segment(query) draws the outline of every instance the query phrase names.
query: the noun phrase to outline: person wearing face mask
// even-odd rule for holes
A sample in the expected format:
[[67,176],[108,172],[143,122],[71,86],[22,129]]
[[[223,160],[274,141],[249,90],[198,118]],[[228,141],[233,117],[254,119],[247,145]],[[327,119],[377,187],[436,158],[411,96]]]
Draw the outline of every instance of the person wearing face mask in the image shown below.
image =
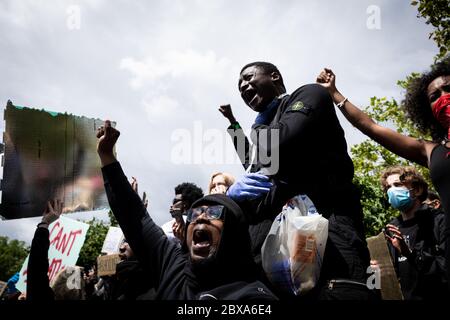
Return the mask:
[[116,282],[114,295],[114,299],[121,300],[153,300],[155,292],[150,279],[148,272],[145,272],[135,256],[133,251],[127,241],[125,240],[119,248],[119,256],[121,260],[116,266],[116,275],[115,273]]
[[445,260],[444,256],[445,250],[445,238],[444,234],[445,226],[443,212],[422,203],[427,198],[428,185],[421,175],[412,167],[393,166],[385,170],[381,177],[382,188],[386,192],[390,205],[399,211],[400,215],[391,221],[384,230],[395,269],[400,282],[403,295],[406,300],[428,300],[449,298],[446,275]]
[[331,69],[324,69],[317,78],[317,82],[328,90],[333,100],[348,121],[362,132],[387,149],[401,157],[429,168],[432,182],[441,199],[443,209],[446,215],[446,262],[448,273],[450,269],[450,54],[439,62],[433,65],[430,71],[424,73],[419,77],[410,81],[405,98],[402,102],[406,115],[414,124],[421,134],[431,135],[433,141],[418,139],[401,134],[394,130],[379,125],[366,114],[354,105],[336,89],[335,75]]

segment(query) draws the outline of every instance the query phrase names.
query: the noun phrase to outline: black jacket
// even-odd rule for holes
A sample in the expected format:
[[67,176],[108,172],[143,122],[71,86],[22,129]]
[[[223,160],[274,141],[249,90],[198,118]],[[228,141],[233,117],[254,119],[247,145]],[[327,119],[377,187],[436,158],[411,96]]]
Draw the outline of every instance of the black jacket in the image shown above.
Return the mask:
[[35,232],[32,242],[28,263],[27,272],[27,300],[34,301],[49,301],[55,299],[53,290],[49,286],[48,270],[49,266],[48,257],[48,250],[50,245],[49,236],[49,229],[38,227]]
[[146,300],[152,298],[145,294],[150,291],[152,287],[151,283],[149,283],[148,276],[147,272],[144,271],[138,261],[133,259],[131,260],[126,260],[119,262],[116,266],[116,281],[117,281],[115,293],[115,299],[122,300],[136,300],[142,296]]
[[219,299],[265,299],[272,300],[276,298],[264,285],[256,280],[254,264],[250,250],[250,244],[247,224],[239,206],[226,196],[220,195],[211,195],[198,200],[193,206],[204,203],[221,204],[225,206],[224,224],[220,244],[214,259],[209,259],[204,263],[192,264],[188,255],[168,239],[160,227],[156,225],[148,214],[139,197],[133,190],[123,172],[119,163],[115,162],[102,168],[106,191],[110,206],[129,244],[142,267],[149,275],[157,291],[155,299],[174,300],[189,300],[210,298]]
[[[327,244],[322,272],[323,279],[344,278],[365,282],[367,268],[369,264],[369,254],[364,234],[362,210],[359,191],[352,182],[354,171],[353,163],[347,152],[347,146],[343,131],[338,120],[331,97],[321,85],[309,84],[299,88],[290,95],[281,98],[275,115],[269,124],[254,124],[252,138],[258,149],[257,153],[268,154],[279,153],[279,170],[270,175],[274,185],[265,198],[240,203],[243,210],[255,212],[251,224],[266,220],[263,224],[265,228],[256,228],[257,234],[252,234],[252,239],[260,239],[254,245],[255,254],[259,254],[265,235],[269,231],[270,225],[267,220],[273,220],[287,200],[298,194],[306,194],[313,202],[319,213],[329,220],[329,240]],[[279,137],[279,145],[268,143],[266,148],[256,137],[267,135],[270,141],[272,130],[277,130]],[[232,135],[236,149],[238,149],[237,142],[246,141],[242,130],[229,128],[228,132]],[[268,166],[259,161],[250,170],[255,172]],[[250,158],[248,154],[239,156],[246,168]],[[247,142],[245,150],[250,151]]]
[[401,256],[396,250],[390,242],[388,245],[397,275],[399,277],[403,294],[406,300],[422,300],[449,299],[449,295],[447,285],[445,259],[444,255],[445,251],[445,216],[442,211],[433,209],[427,206],[423,206],[415,212],[415,217],[404,222],[401,216],[392,220],[390,223],[398,227],[409,243],[412,254],[407,258]]

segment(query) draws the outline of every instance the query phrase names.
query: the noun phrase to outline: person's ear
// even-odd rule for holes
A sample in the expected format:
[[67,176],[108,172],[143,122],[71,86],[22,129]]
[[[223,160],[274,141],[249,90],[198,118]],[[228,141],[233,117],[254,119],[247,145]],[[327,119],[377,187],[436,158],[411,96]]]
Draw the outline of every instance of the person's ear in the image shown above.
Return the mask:
[[278,73],[274,71],[274,72],[271,73],[271,79],[272,81],[276,81],[280,80],[280,76],[279,73]]
[[416,187],[412,189],[412,195],[414,199],[418,199],[423,193],[424,191],[423,187]]

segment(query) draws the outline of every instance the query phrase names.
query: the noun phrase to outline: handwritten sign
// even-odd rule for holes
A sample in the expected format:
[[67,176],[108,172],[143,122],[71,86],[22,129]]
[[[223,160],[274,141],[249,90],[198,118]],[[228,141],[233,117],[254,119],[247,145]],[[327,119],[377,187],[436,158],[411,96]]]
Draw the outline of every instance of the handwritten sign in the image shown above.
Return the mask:
[[[58,272],[68,266],[75,266],[81,249],[84,243],[86,235],[89,225],[63,216],[62,216],[50,225],[49,228],[50,236],[49,234],[50,245],[48,253],[49,263],[48,275],[50,282]],[[16,287],[20,292],[26,292],[26,280],[28,264],[28,257],[27,257],[20,272],[20,277]]]
[[381,295],[383,300],[403,300],[403,297],[399,282],[397,277],[395,271],[390,255],[385,237],[383,233],[380,233],[379,235],[367,238],[367,243],[371,258],[372,259],[377,261],[381,268],[381,289],[380,287]]
[[0,298],[3,294],[3,293],[5,290],[7,286],[7,283],[2,281],[0,281]]
[[99,256],[97,259],[97,264],[98,268],[97,271],[99,277],[103,276],[114,275],[116,272],[116,264],[120,262],[120,258],[118,254],[113,254],[109,255]]

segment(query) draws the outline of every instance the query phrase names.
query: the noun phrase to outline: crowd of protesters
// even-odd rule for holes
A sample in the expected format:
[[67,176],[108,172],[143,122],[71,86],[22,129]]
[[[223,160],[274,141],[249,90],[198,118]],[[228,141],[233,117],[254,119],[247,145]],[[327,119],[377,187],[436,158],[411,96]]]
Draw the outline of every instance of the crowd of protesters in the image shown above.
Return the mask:
[[[63,269],[50,283],[47,275],[49,239],[48,226],[62,213],[62,203],[57,200],[49,203],[33,239],[28,265],[26,300],[82,299],[95,300],[261,300],[296,299],[319,300],[380,300],[380,293],[367,285],[367,267],[376,266],[383,274],[383,266],[371,259],[367,245],[359,190],[353,183],[354,169],[342,128],[338,120],[334,104],[356,128],[399,156],[429,168],[433,186],[429,186],[413,167],[390,167],[380,176],[380,184],[391,206],[398,211],[398,216],[387,224],[384,230],[391,258],[404,298],[410,300],[449,299],[450,165],[450,57],[432,66],[432,70],[413,80],[403,103],[407,115],[424,135],[432,135],[433,141],[412,138],[377,124],[338,91],[335,84],[336,75],[326,67],[317,78],[317,83],[302,86],[287,95],[281,72],[272,63],[255,61],[244,66],[239,74],[238,89],[245,104],[258,114],[252,127],[253,134],[251,138],[257,154],[263,150],[269,154],[279,153],[276,168],[250,156],[250,143],[229,105],[223,105],[218,109],[230,123],[228,129],[246,173],[236,178],[227,173],[217,172],[211,176],[206,193],[193,183],[182,183],[175,187],[175,195],[169,211],[171,219],[161,227],[152,220],[146,197],[139,198],[136,179],[130,183],[112,151],[121,133],[107,120],[97,133],[98,147],[106,193],[110,207],[127,239],[120,248],[120,261],[113,276],[97,277],[95,265],[90,270],[74,267]],[[261,248],[274,220],[288,201],[298,195],[306,195],[313,203],[318,213],[328,220],[328,236],[319,281],[311,291],[302,297],[286,296],[270,283],[261,264]],[[68,277],[80,279],[75,286],[67,287]],[[279,140],[276,145],[267,142],[275,131]],[[14,278],[7,292],[12,296]],[[269,138],[262,142],[263,133]],[[428,190],[434,187],[437,193]]]

